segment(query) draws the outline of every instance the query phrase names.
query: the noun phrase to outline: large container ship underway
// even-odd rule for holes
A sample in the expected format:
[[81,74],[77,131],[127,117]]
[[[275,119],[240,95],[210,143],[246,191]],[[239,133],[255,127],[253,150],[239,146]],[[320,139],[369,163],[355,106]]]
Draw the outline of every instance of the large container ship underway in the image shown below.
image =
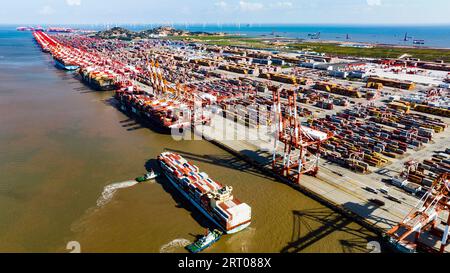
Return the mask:
[[229,234],[238,232],[249,226],[251,222],[251,207],[233,197],[231,186],[224,186],[213,180],[204,172],[200,172],[198,167],[190,163],[178,154],[170,152],[164,152],[158,156],[158,160],[164,173],[173,186],[211,221],[224,232]]

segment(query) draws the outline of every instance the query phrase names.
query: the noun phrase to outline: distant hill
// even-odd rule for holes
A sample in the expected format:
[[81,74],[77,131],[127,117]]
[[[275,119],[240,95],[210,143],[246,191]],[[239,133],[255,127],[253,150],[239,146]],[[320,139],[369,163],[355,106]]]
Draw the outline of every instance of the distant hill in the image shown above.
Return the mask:
[[171,27],[165,27],[161,26],[163,27],[158,27],[150,30],[146,30],[139,33],[142,34],[151,35],[168,36],[186,36],[190,34],[190,32],[181,30],[178,30]]
[[113,28],[95,33],[95,36],[99,38],[106,39],[133,39],[137,37],[135,32],[119,27],[113,27]]
[[225,35],[222,33],[217,33],[195,32],[191,32],[183,30],[179,30],[171,27],[165,26],[155,28],[138,32],[136,32],[120,27],[116,27],[103,31],[98,32],[93,35],[98,38],[107,39],[114,39],[131,40],[137,38],[145,39],[152,38],[172,36],[202,36]]

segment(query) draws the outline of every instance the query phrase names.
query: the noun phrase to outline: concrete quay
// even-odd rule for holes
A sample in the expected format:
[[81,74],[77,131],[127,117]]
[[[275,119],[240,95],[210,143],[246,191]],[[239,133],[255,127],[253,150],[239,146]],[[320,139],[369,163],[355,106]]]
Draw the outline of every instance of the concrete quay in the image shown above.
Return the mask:
[[[250,164],[265,174],[292,187],[297,190],[346,216],[382,236],[387,231],[403,219],[419,202],[418,198],[381,181],[381,179],[398,174],[403,163],[413,157],[417,158],[417,152],[384,168],[388,170],[364,175],[356,173],[321,159],[319,164],[320,170],[317,177],[303,176],[300,185],[293,184],[285,178],[273,172],[271,166],[272,155],[270,151],[274,144],[267,135],[263,139],[258,138],[258,129],[247,127],[243,124],[224,118],[220,115],[214,115],[211,126],[205,126],[201,132],[196,131],[197,134],[202,134],[205,139],[229,152]],[[401,200],[401,204],[392,201],[379,193],[375,194],[365,190],[366,186],[375,189],[387,188],[391,196]],[[425,154],[432,150],[439,150],[445,143],[446,138],[442,137],[419,152]],[[371,202],[370,199],[379,199],[386,203],[382,208]],[[222,124],[217,128],[217,124]],[[439,242],[434,242],[437,246]]]

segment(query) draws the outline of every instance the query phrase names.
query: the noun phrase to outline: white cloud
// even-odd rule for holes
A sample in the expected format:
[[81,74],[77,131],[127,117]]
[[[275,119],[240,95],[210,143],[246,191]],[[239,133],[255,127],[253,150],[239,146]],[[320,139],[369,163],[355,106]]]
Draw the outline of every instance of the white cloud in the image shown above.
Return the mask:
[[50,15],[55,13],[55,11],[51,6],[45,5],[47,6],[44,6],[40,9],[38,11],[39,14],[44,15]]
[[224,1],[221,1],[217,2],[214,4],[215,6],[220,8],[223,9],[224,9],[228,7],[228,4]]
[[261,3],[256,2],[252,2],[240,1],[239,4],[240,9],[244,11],[256,11],[260,10],[264,8],[264,5]]
[[367,4],[370,6],[380,6],[382,5],[382,1],[380,0],[366,0]]
[[81,4],[81,0],[66,0],[67,5],[72,6],[80,6]]
[[271,4],[271,7],[276,8],[289,8],[293,7],[293,3],[288,1],[284,1],[280,2],[277,2],[273,4]]

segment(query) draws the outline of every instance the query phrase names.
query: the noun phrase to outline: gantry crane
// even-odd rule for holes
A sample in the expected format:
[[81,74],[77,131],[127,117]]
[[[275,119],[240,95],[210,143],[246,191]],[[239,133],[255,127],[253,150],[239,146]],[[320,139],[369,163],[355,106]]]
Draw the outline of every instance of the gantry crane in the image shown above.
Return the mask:
[[[416,252],[420,251],[433,252],[437,252],[433,246],[436,242],[440,240],[439,252],[444,253],[449,243],[448,239],[450,222],[450,173],[444,173],[437,178],[428,192],[423,197],[418,204],[403,221],[395,226],[387,232],[390,242],[394,244],[399,250],[406,252]],[[440,217],[447,218],[446,222],[440,221]],[[439,225],[443,226],[442,231]]]
[[198,94],[195,89],[179,83],[169,83],[163,75],[163,71],[158,62],[152,59],[148,64],[148,69],[150,73],[150,78],[155,95],[162,97],[171,94],[171,99],[184,103],[187,107],[178,109],[184,113],[178,113],[182,119],[181,123],[185,125],[188,121],[191,126],[199,124],[210,124],[209,112],[204,109],[203,100]]
[[302,126],[298,117],[297,94],[295,90],[287,90],[287,103],[283,114],[282,104],[280,96],[280,88],[272,88],[273,94],[273,110],[276,127],[272,165],[273,170],[279,174],[287,178],[294,183],[300,184],[302,174],[309,174],[315,176],[318,172],[319,168],[320,148],[321,143],[329,139],[333,135],[316,130],[310,127]]
[[154,93],[160,95],[169,91],[167,82],[163,77],[162,73],[162,69],[159,67],[159,63],[157,61],[151,60],[149,61],[148,67],[150,79],[150,81],[154,90]]

